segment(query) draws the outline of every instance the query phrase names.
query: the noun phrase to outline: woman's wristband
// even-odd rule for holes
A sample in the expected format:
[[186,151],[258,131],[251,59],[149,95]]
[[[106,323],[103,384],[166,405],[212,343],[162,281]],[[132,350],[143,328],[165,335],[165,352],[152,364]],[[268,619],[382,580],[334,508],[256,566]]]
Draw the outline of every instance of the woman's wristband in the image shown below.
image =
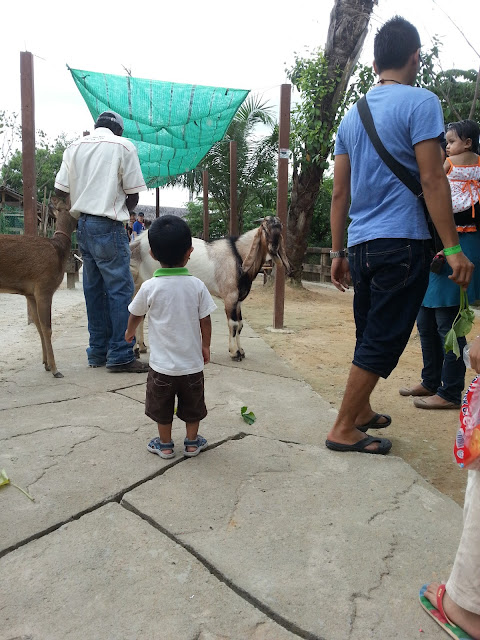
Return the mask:
[[448,248],[444,248],[444,255],[447,256],[455,254],[462,252],[462,249],[459,243],[457,245]]

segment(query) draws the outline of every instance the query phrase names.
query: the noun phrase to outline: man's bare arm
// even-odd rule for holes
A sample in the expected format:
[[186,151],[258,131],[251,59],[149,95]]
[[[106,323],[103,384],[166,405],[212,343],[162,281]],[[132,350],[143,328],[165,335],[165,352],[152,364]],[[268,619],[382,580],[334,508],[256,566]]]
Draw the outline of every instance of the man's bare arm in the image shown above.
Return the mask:
[[[347,218],[350,202],[350,185],[351,169],[350,160],[348,154],[343,154],[335,156],[334,173],[334,180],[331,205],[330,219],[332,239],[332,251],[339,251],[344,249],[346,219]],[[351,281],[347,258],[333,258],[331,268],[331,279],[336,288],[343,292]]]
[[126,198],[126,205],[129,212],[133,211],[137,205],[139,200],[139,194],[137,193],[135,194],[128,194]]

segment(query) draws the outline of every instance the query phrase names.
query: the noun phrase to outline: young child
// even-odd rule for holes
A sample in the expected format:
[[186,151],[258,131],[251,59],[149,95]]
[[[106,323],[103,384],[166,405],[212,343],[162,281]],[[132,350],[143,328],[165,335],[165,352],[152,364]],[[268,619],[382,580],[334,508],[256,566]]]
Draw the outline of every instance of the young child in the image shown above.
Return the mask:
[[451,123],[447,126],[446,137],[447,145],[446,149],[447,155],[444,166],[450,184],[453,210],[458,232],[463,233],[477,232],[478,217],[480,213],[479,197],[480,193],[480,158],[477,154],[479,142],[479,127],[472,119]]
[[149,313],[149,325],[150,365],[147,382],[145,414],[158,423],[159,437],[152,439],[146,449],[166,460],[175,456],[171,432],[176,397],[178,400],[177,417],[186,422],[186,435],[183,453],[186,458],[196,456],[207,447],[207,440],[198,434],[199,423],[207,414],[204,398],[204,366],[210,359],[211,322],[210,315],[217,307],[203,282],[190,274],[185,267],[193,250],[190,228],[182,219],[175,216],[166,215],[156,219],[148,231],[150,254],[162,264],[150,280],[145,281],[129,307],[130,315],[125,337],[128,342],[132,342],[137,327],[145,314]]

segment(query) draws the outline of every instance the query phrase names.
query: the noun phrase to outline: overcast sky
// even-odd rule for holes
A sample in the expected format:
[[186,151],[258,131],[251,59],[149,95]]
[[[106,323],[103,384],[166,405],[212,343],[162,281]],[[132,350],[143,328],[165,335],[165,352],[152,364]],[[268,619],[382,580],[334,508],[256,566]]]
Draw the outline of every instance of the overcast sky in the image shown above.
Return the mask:
[[[167,81],[247,89],[263,94],[265,98],[277,104],[281,83],[288,82],[284,68],[293,66],[294,52],[304,53],[306,47],[317,47],[325,44],[333,0],[296,0],[287,4],[271,0],[245,0],[234,5],[218,0],[181,0],[177,3],[151,2],[135,3],[118,0],[111,2],[70,2],[28,0],[2,3],[2,35],[0,39],[1,83],[0,109],[20,112],[20,91],[19,52],[27,49],[34,54],[36,126],[53,138],[62,132],[76,138],[86,129],[93,130],[92,118],[66,67],[123,75],[125,66],[135,76]],[[439,35],[443,43],[442,64],[444,68],[478,68],[480,61],[442,11],[451,15],[473,45],[479,50],[480,0],[463,0],[453,9],[450,0],[380,0],[374,10],[361,60],[367,63],[373,59],[373,36],[379,26],[397,13],[417,25],[424,47],[429,48],[433,34]],[[161,190],[161,205],[181,206],[186,197],[171,190]],[[154,205],[152,194],[140,201]]]

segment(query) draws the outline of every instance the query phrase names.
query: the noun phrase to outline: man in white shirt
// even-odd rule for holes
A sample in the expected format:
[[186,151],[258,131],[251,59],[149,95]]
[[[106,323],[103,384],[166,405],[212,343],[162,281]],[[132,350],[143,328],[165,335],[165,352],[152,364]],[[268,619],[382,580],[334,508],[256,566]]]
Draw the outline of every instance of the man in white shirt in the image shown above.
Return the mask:
[[124,337],[129,315],[128,306],[133,296],[134,286],[129,267],[130,259],[129,244],[125,224],[129,219],[129,213],[138,204],[138,193],[147,189],[141,170],[137,152],[132,142],[122,137],[124,127],[122,117],[115,112],[107,111],[100,114],[95,124],[94,134],[82,138],[72,144],[64,151],[62,164],[55,182],[56,194],[62,197],[70,195],[72,215],[78,219],[77,237],[83,260],[83,283],[90,337],[87,352],[89,366],[94,367],[106,366],[110,372],[148,372],[148,365],[135,359],[132,344],[127,343]]

